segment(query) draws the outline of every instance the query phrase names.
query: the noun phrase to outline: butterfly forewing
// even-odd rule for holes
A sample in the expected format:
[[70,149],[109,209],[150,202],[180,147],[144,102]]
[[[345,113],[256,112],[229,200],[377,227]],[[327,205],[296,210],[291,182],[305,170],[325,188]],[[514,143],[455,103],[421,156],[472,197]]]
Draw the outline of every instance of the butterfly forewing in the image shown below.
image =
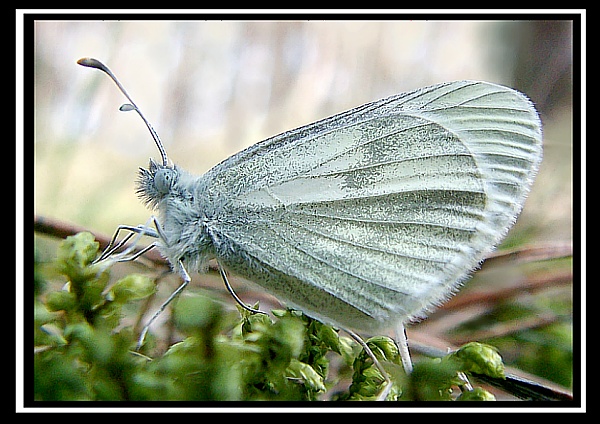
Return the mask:
[[508,230],[520,210],[541,158],[541,125],[531,102],[515,90],[487,83],[463,81],[429,87],[371,103],[263,141],[220,163],[203,177],[199,192],[214,211],[210,229],[219,259],[233,271],[261,285],[274,294],[320,319],[361,330],[387,328],[420,314],[428,307],[443,300]]

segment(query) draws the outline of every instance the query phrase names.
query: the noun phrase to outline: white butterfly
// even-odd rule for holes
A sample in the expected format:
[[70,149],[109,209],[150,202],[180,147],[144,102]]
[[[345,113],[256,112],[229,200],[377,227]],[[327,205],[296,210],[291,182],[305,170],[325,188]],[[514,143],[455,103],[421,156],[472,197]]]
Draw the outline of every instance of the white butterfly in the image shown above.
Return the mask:
[[[531,102],[518,91],[486,82],[460,81],[440,84],[386,98],[264,140],[228,158],[199,177],[170,164],[157,136],[134,103],[125,109],[136,110],[149,127],[162,154],[162,164],[151,161],[149,169],[141,169],[138,190],[142,198],[158,212],[155,231],[147,226],[121,228],[159,238],[155,245],[188,282],[188,271],[204,270],[210,259],[216,259],[227,285],[226,270],[251,281],[310,316],[345,329],[372,333],[395,327],[406,371],[412,369],[402,325],[449,297],[494,246],[498,244],[515,221],[533,181],[542,157],[541,122]],[[114,77],[104,65],[84,58],[82,65],[96,67]]]

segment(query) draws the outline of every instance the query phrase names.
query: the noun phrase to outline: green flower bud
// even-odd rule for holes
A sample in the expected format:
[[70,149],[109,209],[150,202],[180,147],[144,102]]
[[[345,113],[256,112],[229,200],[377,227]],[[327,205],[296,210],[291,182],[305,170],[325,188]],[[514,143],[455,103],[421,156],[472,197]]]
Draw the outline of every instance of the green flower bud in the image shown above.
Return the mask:
[[88,232],[83,232],[68,237],[60,243],[57,254],[57,267],[60,272],[68,276],[73,280],[86,280],[95,276],[98,271],[95,267],[90,267],[90,265],[96,257],[99,249],[99,243],[95,241],[94,236]]
[[451,355],[456,359],[462,362],[462,367],[463,371],[486,375],[495,378],[505,378],[504,371],[504,365],[501,357],[495,347],[477,342],[471,342],[466,344]]

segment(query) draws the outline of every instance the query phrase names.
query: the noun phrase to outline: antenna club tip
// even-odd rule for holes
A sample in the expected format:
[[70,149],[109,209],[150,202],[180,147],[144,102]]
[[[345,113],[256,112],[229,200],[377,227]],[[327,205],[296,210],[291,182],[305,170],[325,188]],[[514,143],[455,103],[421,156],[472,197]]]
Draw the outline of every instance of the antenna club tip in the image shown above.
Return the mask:
[[90,67],[94,68],[101,69],[105,67],[101,62],[96,59],[88,57],[85,57],[78,60],[77,59],[77,64],[82,65],[80,66]]

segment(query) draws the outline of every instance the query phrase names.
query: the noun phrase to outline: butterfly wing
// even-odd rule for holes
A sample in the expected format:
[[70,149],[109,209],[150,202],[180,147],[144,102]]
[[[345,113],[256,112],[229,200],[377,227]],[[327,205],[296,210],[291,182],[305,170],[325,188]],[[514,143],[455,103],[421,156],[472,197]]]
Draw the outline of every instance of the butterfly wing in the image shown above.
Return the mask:
[[202,191],[212,220],[209,229],[219,260],[234,272],[254,282],[312,316],[344,327],[371,331],[395,325],[423,313],[428,308],[446,298],[467,275],[502,238],[516,219],[542,158],[541,125],[535,109],[525,96],[508,88],[484,82],[461,81],[432,86],[370,103],[263,141],[223,161],[203,176]]

